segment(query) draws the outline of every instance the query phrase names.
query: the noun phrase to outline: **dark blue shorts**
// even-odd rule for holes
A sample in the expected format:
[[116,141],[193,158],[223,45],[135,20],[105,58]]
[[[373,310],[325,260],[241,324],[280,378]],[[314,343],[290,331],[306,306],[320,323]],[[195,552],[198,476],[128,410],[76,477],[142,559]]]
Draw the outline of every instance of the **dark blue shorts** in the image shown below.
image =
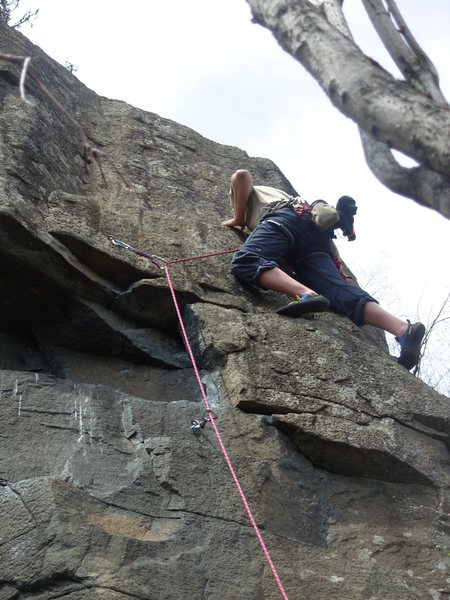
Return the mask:
[[270,213],[251,234],[238,252],[233,255],[231,270],[236,277],[245,282],[260,286],[259,280],[262,273],[266,270],[282,266],[286,264],[296,272],[292,275],[301,282],[329,299],[331,310],[347,316],[356,324],[360,326],[364,324],[362,312],[365,302],[375,301],[368,293],[344,279],[332,260],[333,250],[330,233],[318,231],[312,221],[300,219],[294,209],[287,207]]

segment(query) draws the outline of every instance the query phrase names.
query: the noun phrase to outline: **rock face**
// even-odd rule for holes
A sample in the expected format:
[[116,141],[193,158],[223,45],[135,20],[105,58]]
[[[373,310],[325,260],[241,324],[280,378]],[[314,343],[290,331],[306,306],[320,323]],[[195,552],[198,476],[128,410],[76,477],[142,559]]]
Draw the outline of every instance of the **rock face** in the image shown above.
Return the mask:
[[[230,174],[239,167],[251,169],[257,181],[294,191],[272,161],[251,157],[237,148],[219,145],[178,124],[119,102],[97,96],[17,33],[0,24],[0,53],[35,56],[31,72],[53,92],[59,102],[84,126],[92,143],[108,155],[103,165],[107,188],[95,163],[85,176],[79,132],[31,80],[25,104],[18,92],[19,71],[10,63],[0,62],[0,306],[0,508],[0,599],[52,599],[274,599],[282,596],[226,464],[211,424],[191,430],[191,420],[201,418],[206,407],[183,341],[165,273],[148,260],[110,244],[109,235],[170,260],[236,248],[244,235],[219,226],[229,214],[228,188]],[[169,273],[215,421],[288,597],[303,600],[442,600],[449,597],[448,560],[448,401],[396,364],[379,335],[332,313],[296,320],[276,315],[273,309],[286,301],[280,295],[242,287],[229,272],[229,254],[168,265]],[[129,183],[126,188],[113,165]]]

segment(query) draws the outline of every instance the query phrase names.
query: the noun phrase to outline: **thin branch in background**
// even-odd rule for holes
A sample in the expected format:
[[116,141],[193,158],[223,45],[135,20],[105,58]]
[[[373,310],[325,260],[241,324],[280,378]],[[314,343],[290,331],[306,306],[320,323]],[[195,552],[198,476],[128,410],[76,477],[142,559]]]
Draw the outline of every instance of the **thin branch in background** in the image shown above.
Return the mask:
[[450,374],[450,368],[447,369],[447,370],[442,373],[438,379],[433,382],[432,386],[434,389],[438,389],[440,385]]
[[14,24],[10,26],[15,29],[19,29],[23,24],[28,23],[29,27],[33,27],[33,22],[36,18],[38,16],[39,10],[40,9],[36,9],[33,13],[31,10],[26,11],[26,13]]
[[28,67],[32,57],[23,57],[6,54],[0,54],[0,60],[16,64],[22,64],[22,71],[19,85],[21,98],[26,101],[25,92],[25,85],[27,77],[32,80],[51,102],[77,129],[83,145],[83,155],[85,167],[85,173],[89,174],[88,165],[88,158],[90,154],[98,166],[104,184],[107,188],[107,182],[104,173],[101,160],[104,159],[110,164],[125,186],[129,187],[127,182],[114,162],[101,150],[91,143],[84,129],[79,123],[56,98],[44,84],[36,77],[32,73]]
[[78,69],[78,66],[75,65],[69,61],[65,61],[64,63],[64,67],[71,73],[75,73]]
[[[450,315],[446,315],[446,311],[449,307],[450,301],[450,292],[443,301],[437,313],[426,330],[421,346],[421,355],[418,363],[413,372],[414,376],[420,377],[423,357],[425,355],[431,335],[435,332],[438,326],[445,322],[450,320]],[[438,382],[432,387],[434,387],[445,378],[450,369],[449,369],[440,378]]]

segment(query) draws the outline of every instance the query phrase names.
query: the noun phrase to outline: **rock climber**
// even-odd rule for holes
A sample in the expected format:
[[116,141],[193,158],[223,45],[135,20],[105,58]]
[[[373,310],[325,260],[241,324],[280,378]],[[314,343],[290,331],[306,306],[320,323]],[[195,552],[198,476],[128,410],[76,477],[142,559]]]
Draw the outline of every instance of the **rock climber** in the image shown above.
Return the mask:
[[[276,311],[281,315],[297,317],[309,312],[321,312],[328,309],[347,316],[357,325],[372,325],[392,334],[400,345],[399,363],[409,370],[417,365],[420,357],[421,343],[425,333],[425,325],[402,320],[383,309],[375,299],[355,284],[350,283],[340,269],[339,255],[333,241],[335,228],[340,228],[350,241],[354,238],[353,217],[356,212],[356,203],[348,196],[341,197],[336,206],[338,222],[321,232],[314,221],[308,204],[300,198],[292,198],[282,191],[254,185],[252,176],[249,171],[242,169],[232,174],[230,194],[234,216],[221,224],[228,227],[248,228],[253,231],[240,249],[232,256],[231,269],[236,278],[244,282],[288,295],[294,300]],[[262,209],[259,189],[271,191],[282,200]],[[261,218],[256,212],[264,214]]]

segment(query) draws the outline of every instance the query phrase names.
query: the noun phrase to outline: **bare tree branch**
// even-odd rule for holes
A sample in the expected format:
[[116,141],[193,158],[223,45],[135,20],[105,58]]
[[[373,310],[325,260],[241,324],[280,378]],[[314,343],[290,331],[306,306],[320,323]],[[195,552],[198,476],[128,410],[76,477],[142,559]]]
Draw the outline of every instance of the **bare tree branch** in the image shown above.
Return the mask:
[[443,176],[423,166],[424,165],[410,168],[399,165],[388,145],[375,140],[360,128],[360,134],[367,164],[377,179],[393,192],[412,199],[422,205],[436,210],[444,214],[450,205],[450,179]]
[[432,62],[415,39],[399,11],[394,0],[386,0],[389,11],[396,23],[400,32],[424,68],[432,73],[437,84],[439,83],[439,77],[436,69]]
[[23,24],[28,23],[31,27],[34,20],[37,16],[39,12],[39,9],[35,10],[34,12],[30,10],[26,11],[19,19],[16,23],[12,24],[11,23],[12,14],[17,10],[19,4],[19,0],[0,0],[0,22],[10,25],[13,29],[19,29]]
[[[361,0],[374,27],[395,63],[407,81],[421,88],[423,92],[427,93],[436,101],[446,107],[447,102],[439,87],[439,80],[437,72],[431,61],[412,35],[393,0],[387,1],[390,10],[386,10],[382,0]],[[391,16],[395,18],[398,28],[393,23]]]
[[[426,332],[421,345],[421,357],[413,372],[414,375],[423,379],[421,371],[422,371],[422,358],[424,357],[431,336],[435,333],[438,326],[445,322],[450,320],[450,316],[447,311],[448,311],[450,303],[450,292],[442,303],[438,311],[426,330]],[[430,385],[434,385],[436,387],[447,375],[450,369],[447,369],[442,375],[438,381],[433,384],[429,381],[425,381]]]
[[33,13],[31,10],[26,11],[22,17],[15,23],[10,26],[15,29],[19,29],[20,27],[26,23],[28,23],[32,28],[34,19],[38,16],[39,10],[40,9],[36,9]]

